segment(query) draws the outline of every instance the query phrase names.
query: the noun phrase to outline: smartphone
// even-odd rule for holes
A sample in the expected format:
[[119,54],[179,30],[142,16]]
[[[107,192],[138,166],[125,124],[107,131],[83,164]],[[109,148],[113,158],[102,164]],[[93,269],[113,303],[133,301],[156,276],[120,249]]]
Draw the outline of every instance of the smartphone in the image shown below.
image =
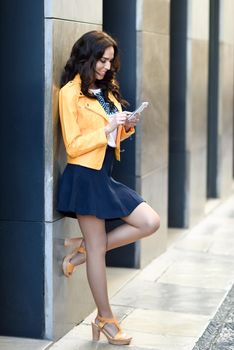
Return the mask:
[[135,114],[140,114],[149,104],[149,102],[142,102],[142,103],[136,110],[131,113],[127,119],[128,119],[128,121],[134,118]]

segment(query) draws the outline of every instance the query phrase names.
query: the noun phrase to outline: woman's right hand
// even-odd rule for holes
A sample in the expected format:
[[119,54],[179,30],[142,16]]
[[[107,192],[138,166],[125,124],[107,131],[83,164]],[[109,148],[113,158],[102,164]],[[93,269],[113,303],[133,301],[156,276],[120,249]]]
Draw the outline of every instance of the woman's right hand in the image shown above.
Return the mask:
[[106,135],[110,134],[113,131],[120,125],[121,125],[125,124],[127,117],[128,114],[125,112],[119,112],[112,115],[110,116],[110,120],[108,125],[104,128]]

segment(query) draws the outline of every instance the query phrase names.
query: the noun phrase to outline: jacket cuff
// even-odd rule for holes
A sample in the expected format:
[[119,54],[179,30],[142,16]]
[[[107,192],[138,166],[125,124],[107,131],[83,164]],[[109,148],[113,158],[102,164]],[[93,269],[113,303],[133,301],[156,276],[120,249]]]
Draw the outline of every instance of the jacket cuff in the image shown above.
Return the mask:
[[121,141],[129,137],[133,134],[135,133],[135,129],[136,128],[132,127],[127,131],[126,132],[125,127],[122,128],[121,137]]

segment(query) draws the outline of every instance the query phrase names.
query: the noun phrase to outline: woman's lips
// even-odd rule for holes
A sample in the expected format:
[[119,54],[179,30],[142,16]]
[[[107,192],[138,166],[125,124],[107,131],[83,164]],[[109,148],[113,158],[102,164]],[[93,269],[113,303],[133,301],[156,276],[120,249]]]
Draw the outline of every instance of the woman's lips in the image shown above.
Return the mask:
[[103,71],[105,72],[96,72],[97,75],[103,78],[105,75],[107,71]]

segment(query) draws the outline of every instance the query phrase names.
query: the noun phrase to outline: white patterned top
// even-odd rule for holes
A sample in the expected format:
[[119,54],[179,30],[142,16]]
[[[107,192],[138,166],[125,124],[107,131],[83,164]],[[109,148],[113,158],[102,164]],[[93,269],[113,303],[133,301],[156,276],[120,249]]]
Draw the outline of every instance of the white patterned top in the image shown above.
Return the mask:
[[[90,89],[90,93],[91,91],[95,96],[105,111],[108,117],[111,118],[112,115],[118,112],[118,111],[117,107],[112,105],[107,101],[106,100],[103,91],[100,89]],[[114,131],[109,134],[107,138],[108,140],[108,145],[115,148],[116,147],[116,143],[117,129],[114,130]]]

